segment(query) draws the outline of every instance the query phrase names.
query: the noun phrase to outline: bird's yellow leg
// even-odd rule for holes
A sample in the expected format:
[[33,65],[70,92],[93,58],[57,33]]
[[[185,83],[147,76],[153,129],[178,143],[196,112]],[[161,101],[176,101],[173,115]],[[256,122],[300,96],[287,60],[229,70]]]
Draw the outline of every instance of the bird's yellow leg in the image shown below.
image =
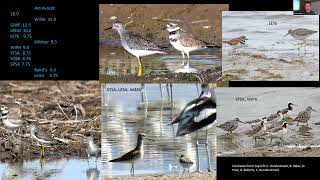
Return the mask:
[[143,72],[143,70],[142,63],[140,58],[138,58],[139,68],[138,72],[138,76],[141,76]]

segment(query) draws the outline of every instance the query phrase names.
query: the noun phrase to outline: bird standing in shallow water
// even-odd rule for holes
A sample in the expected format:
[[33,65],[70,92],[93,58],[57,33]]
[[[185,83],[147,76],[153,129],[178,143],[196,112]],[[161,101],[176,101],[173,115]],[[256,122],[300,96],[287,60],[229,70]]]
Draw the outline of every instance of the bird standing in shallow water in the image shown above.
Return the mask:
[[[199,97],[188,103],[178,116],[172,121],[172,124],[178,123],[178,127],[177,131],[176,136],[183,136],[187,134],[190,134],[202,128],[206,128],[206,142],[205,144],[207,153],[207,157],[208,171],[211,171],[210,156],[208,145],[208,133],[207,131],[212,125],[216,120],[216,100],[214,88],[214,84],[201,84],[202,92]],[[196,133],[197,137],[196,138],[197,165],[197,171],[200,172],[199,149],[198,134]]]
[[123,48],[131,54],[137,57],[139,65],[138,77],[139,76],[141,76],[143,72],[142,62],[141,59],[142,57],[154,54],[166,54],[161,47],[158,46],[151,41],[144,38],[140,35],[136,33],[126,31],[122,23],[117,22],[112,25],[113,26],[106,29],[104,30],[115,29],[119,33],[121,41]]
[[299,122],[297,124],[298,127],[299,123],[306,123],[308,126],[308,122],[311,118],[311,112],[313,111],[317,111],[315,110],[310,106],[309,105],[306,109],[306,110],[300,112],[294,120],[295,121]]
[[89,159],[91,156],[95,156],[96,160],[95,160],[97,163],[98,152],[99,154],[99,149],[97,145],[95,144],[92,136],[90,136],[86,139],[89,139],[87,140],[88,142],[88,146],[86,150],[86,152]]
[[179,162],[183,168],[183,173],[185,173],[186,168],[189,173],[190,168],[193,164],[193,163],[188,157],[183,154],[181,154],[179,160]]
[[110,162],[128,163],[132,164],[131,165],[130,175],[131,174],[133,177],[135,172],[134,167],[134,163],[139,160],[142,160],[144,155],[144,145],[143,140],[144,138],[149,140],[153,141],[152,139],[146,136],[147,135],[143,133],[139,133],[138,135],[136,147],[134,149],[120,157],[109,161]]
[[222,124],[217,126],[219,128],[225,130],[223,131],[228,131],[226,132],[231,134],[232,132],[233,131],[237,129],[238,128],[238,124],[239,122],[243,123],[239,118],[235,118],[235,119],[228,121]]

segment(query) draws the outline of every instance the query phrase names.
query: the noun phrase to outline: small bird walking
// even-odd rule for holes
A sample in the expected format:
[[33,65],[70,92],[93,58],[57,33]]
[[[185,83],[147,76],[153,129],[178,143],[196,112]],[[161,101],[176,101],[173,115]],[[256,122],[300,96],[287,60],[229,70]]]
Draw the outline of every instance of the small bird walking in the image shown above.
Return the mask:
[[228,135],[230,133],[231,135],[232,131],[233,131],[237,129],[238,128],[238,124],[239,122],[243,123],[245,122],[240,121],[240,119],[238,118],[234,118],[236,119],[230,120],[222,124],[217,126],[219,128],[225,131],[227,131]]
[[128,163],[132,164],[131,165],[130,175],[131,174],[133,177],[135,172],[134,166],[134,163],[139,160],[142,160],[144,155],[143,139],[147,139],[153,141],[155,141],[146,136],[147,135],[143,133],[139,133],[138,135],[136,147],[134,149],[120,157],[109,161],[110,162]]
[[246,46],[246,40],[248,40],[248,38],[246,36],[242,35],[242,36],[234,38],[229,40],[223,41],[222,42],[227,44],[231,46],[233,50],[232,51],[233,54],[236,53],[236,49],[238,49],[242,48]]
[[59,141],[55,139],[50,135],[49,134],[38,127],[37,127],[33,124],[31,127],[31,133],[30,131],[31,138],[39,143],[40,143],[41,147],[41,157],[42,159],[45,155],[44,149],[44,145],[50,145],[57,144],[61,141]]
[[297,124],[298,127],[299,123],[306,123],[308,127],[308,122],[311,118],[311,112],[314,111],[316,112],[316,110],[315,110],[310,106],[309,105],[306,109],[306,110],[300,112],[294,120],[295,121],[299,122]]
[[139,65],[138,77],[139,76],[141,76],[143,71],[142,63],[141,58],[145,56],[156,54],[166,54],[161,47],[157,46],[156,44],[151,41],[144,38],[140,35],[136,33],[125,30],[124,25],[118,22],[111,25],[113,26],[106,29],[104,30],[114,29],[119,33],[121,41],[123,48],[131,54],[137,57]]
[[189,173],[190,168],[193,164],[193,163],[186,155],[182,154],[181,153],[179,160],[180,165],[183,167],[183,173],[184,175],[186,168],[188,173]]

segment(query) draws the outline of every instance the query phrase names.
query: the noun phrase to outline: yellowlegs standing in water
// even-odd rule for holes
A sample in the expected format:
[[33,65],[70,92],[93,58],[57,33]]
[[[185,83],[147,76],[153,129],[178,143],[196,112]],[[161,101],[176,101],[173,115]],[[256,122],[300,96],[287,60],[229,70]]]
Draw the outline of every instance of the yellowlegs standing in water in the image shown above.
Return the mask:
[[[176,136],[181,136],[192,133],[202,128],[206,128],[206,145],[205,143],[207,153],[207,157],[208,171],[211,171],[210,156],[208,145],[208,134],[207,130],[211,127],[213,123],[216,119],[216,99],[213,84],[201,84],[202,92],[199,97],[188,103],[178,116],[172,121],[172,124],[178,123],[178,127],[177,131]],[[196,138],[197,165],[197,171],[200,172],[199,150],[198,133],[196,133],[197,137]]]
[[10,119],[8,117],[9,111],[7,107],[2,107],[0,108],[1,114],[1,118],[5,128],[10,131],[14,131],[13,132],[21,128],[27,127],[30,124],[27,121],[15,119],[16,120]]
[[306,41],[304,40],[313,34],[317,32],[318,31],[315,31],[307,29],[301,28],[297,28],[299,29],[291,30],[291,28],[285,36],[284,34],[284,37],[290,34],[293,38],[297,40],[301,40],[303,41],[303,45],[306,46]]
[[[260,122],[261,123],[257,126],[252,126],[252,129],[247,132],[246,135],[254,137],[255,141],[256,144],[257,138],[261,138],[261,137],[266,131],[266,126],[267,120],[265,116]],[[262,139],[264,139],[263,137]]]
[[233,53],[235,53],[235,50],[241,48],[245,47],[246,45],[246,40],[248,40],[248,38],[246,36],[242,35],[242,36],[235,38],[229,40],[223,41],[222,42],[227,44],[231,46],[233,50],[232,54]]
[[238,118],[234,118],[236,119],[230,120],[222,124],[217,126],[219,128],[225,131],[227,131],[227,133],[233,133],[231,132],[238,128],[238,124],[239,122],[244,123]]
[[30,131],[31,138],[39,143],[40,143],[41,147],[41,157],[44,157],[45,155],[44,149],[44,145],[51,145],[59,143],[59,141],[55,139],[50,135],[46,132],[41,129],[39,128],[41,127],[35,127],[37,126],[33,124],[31,127],[31,133]]
[[149,140],[154,141],[145,135],[147,134],[141,133],[138,134],[138,135],[136,147],[134,149],[120,157],[109,161],[110,162],[128,163],[132,164],[131,165],[130,175],[134,176],[134,171],[135,173],[134,167],[134,163],[139,160],[142,160],[144,155],[144,145],[143,140],[144,138]]
[[125,50],[129,52],[131,54],[137,57],[139,65],[139,69],[138,76],[142,76],[142,70],[143,72],[141,59],[142,57],[154,54],[166,54],[161,47],[158,46],[152,42],[144,38],[140,35],[136,33],[126,31],[123,24],[122,24],[118,22],[111,25],[113,26],[106,29],[104,30],[115,29],[119,33],[121,41],[121,43]]
[[264,134],[264,136],[270,138],[271,140],[270,139],[270,144],[271,144],[273,139],[276,138],[277,138],[284,142],[283,137],[287,132],[288,129],[287,122],[283,122],[282,126],[281,127],[277,127],[272,129],[268,132]]
[[183,57],[182,65],[184,65],[184,54],[186,54],[188,59],[187,67],[188,65],[189,67],[189,53],[194,51],[203,50],[209,48],[216,48],[220,49],[221,47],[216,45],[210,44],[201,40],[189,33],[181,29],[178,25],[173,23],[169,23],[166,27],[169,33],[169,39],[172,46],[179,51],[180,51]]
[[183,167],[183,174],[187,168],[188,173],[190,168],[193,164],[193,163],[188,157],[183,154],[181,154],[179,160],[180,165]]
[[298,115],[298,116],[293,120],[298,122],[297,125],[298,127],[299,123],[306,123],[308,126],[308,121],[310,120],[311,116],[311,111],[317,111],[315,110],[310,106],[309,105],[306,109],[306,110],[300,112]]
[[97,163],[98,152],[99,154],[99,149],[97,145],[95,144],[92,136],[89,136],[88,139],[88,146],[86,150],[86,151],[88,158],[88,160],[91,156],[95,156],[96,160]]

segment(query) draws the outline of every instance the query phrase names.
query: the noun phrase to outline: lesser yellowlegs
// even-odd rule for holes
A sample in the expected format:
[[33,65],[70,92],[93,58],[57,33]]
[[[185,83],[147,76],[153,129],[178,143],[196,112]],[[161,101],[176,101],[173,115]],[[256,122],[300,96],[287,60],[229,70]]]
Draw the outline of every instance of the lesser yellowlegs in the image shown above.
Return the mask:
[[115,29],[119,33],[121,41],[121,43],[125,50],[129,52],[131,54],[137,57],[139,64],[139,70],[138,75],[141,76],[143,72],[141,59],[142,57],[154,54],[165,54],[165,53],[162,48],[158,46],[154,43],[151,41],[144,38],[140,35],[136,33],[130,32],[129,33],[126,29],[125,31],[124,25],[118,22],[111,25],[113,26],[106,29],[104,30]]
[[35,127],[37,126],[33,124],[31,127],[31,131],[30,134],[32,139],[38,142],[41,146],[41,157],[43,157],[45,156],[44,147],[46,145],[51,145],[59,143],[59,141],[53,138],[54,137],[47,132],[41,129],[39,128],[41,127]]
[[290,34],[294,39],[303,41],[303,45],[306,46],[306,40],[305,42],[306,38],[307,38],[313,34],[314,34],[318,31],[315,31],[307,29],[301,28],[300,28],[293,30],[289,29],[287,34],[285,35],[284,36],[284,37]]

